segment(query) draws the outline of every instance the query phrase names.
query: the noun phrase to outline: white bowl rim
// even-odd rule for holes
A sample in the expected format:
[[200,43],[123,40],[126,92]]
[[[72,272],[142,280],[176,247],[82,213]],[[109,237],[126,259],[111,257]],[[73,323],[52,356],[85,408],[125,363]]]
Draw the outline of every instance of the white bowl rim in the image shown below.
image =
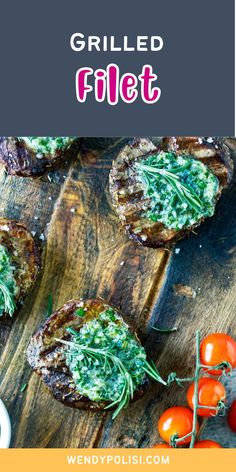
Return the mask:
[[0,448],[9,448],[10,444],[11,436],[11,424],[8,412],[2,400],[0,398]]

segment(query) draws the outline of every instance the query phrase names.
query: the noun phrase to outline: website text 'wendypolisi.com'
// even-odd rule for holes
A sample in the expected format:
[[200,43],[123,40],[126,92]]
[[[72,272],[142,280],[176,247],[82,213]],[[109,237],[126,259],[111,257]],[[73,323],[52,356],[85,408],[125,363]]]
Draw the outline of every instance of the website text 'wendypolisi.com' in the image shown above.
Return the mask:
[[141,454],[125,455],[113,454],[115,455],[98,455],[94,454],[90,455],[84,455],[67,455],[67,461],[68,465],[101,465],[105,464],[120,465],[166,465],[170,465],[170,455],[150,455],[146,456]]

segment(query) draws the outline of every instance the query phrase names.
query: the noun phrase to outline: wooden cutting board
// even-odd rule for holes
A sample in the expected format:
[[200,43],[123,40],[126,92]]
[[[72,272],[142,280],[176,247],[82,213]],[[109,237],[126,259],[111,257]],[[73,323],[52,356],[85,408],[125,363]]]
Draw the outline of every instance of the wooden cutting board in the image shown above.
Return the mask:
[[[118,307],[136,323],[141,330],[148,354],[156,361],[162,377],[175,370],[182,377],[192,375],[194,367],[194,337],[196,329],[200,329],[202,336],[212,331],[227,331],[236,337],[236,185],[232,186],[218,204],[215,216],[202,225],[197,234],[177,244],[178,251],[154,250],[137,246],[125,235],[112,208],[108,187],[108,177],[112,160],[128,139],[96,138],[83,140],[79,154],[73,161],[63,162],[60,168],[39,179],[20,178],[7,176],[1,169],[0,178],[1,198],[0,215],[24,222],[40,239],[43,249],[43,270],[32,292],[27,298],[14,322],[9,321],[7,325],[0,321],[0,396],[4,401],[11,415],[13,435],[12,447],[149,447],[159,440],[156,425],[158,417],[164,409],[175,404],[185,404],[185,390],[174,386],[168,389],[156,384],[151,386],[146,395],[136,403],[131,405],[113,422],[109,412],[95,413],[70,409],[53,399],[38,376],[31,371],[25,359],[25,350],[32,334],[46,318],[48,297],[52,292],[54,308],[58,308],[71,298],[84,297],[102,297]],[[172,287],[177,284],[187,285],[196,291],[196,297],[192,298],[176,295]],[[153,325],[178,327],[178,333],[160,334],[151,329]],[[21,393],[21,388],[26,382],[28,387]]]

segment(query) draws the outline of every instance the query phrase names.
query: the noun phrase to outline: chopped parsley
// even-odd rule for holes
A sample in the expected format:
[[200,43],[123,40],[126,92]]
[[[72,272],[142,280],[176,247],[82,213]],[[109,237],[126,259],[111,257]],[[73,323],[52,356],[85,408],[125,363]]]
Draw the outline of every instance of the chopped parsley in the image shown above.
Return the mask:
[[86,313],[84,309],[85,308],[79,307],[81,308],[76,309],[74,313],[78,316],[80,317],[84,317]]

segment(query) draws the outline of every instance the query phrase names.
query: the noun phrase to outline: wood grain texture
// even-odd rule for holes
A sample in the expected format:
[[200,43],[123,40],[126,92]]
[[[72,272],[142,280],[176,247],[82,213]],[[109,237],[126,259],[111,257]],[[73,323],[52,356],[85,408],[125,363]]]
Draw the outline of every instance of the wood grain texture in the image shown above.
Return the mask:
[[[144,398],[132,405],[113,422],[110,413],[94,413],[67,408],[52,398],[37,375],[33,373],[26,362],[25,351],[31,335],[45,319],[48,294],[53,293],[54,308],[58,308],[69,299],[80,297],[102,297],[118,307],[139,326],[149,355],[154,359],[158,359],[158,368],[164,376],[174,370],[183,375],[192,373],[194,358],[194,332],[200,328],[203,335],[211,331],[224,330],[236,335],[235,313],[236,309],[236,211],[235,207],[236,189],[234,184],[218,204],[215,217],[210,219],[198,230],[198,234],[178,244],[181,250],[178,256],[162,249],[156,250],[137,246],[125,235],[112,208],[108,188],[108,176],[112,160],[127,139],[94,139],[84,140],[79,154],[73,162],[62,163],[62,167],[47,176],[37,180],[9,177],[2,171],[0,178],[1,193],[0,216],[21,220],[38,236],[46,235],[43,244],[44,268],[32,292],[27,298],[17,319],[6,326],[0,323],[0,395],[7,405],[13,424],[12,447],[149,447],[158,440],[156,422],[161,412],[168,406],[184,403],[184,391],[175,387],[167,389],[153,384]],[[173,285],[180,283],[188,285],[198,291],[196,299],[187,299],[174,294]],[[180,327],[177,334],[159,335],[150,328],[156,322],[160,325]],[[22,394],[20,390],[24,383],[29,384]]]

